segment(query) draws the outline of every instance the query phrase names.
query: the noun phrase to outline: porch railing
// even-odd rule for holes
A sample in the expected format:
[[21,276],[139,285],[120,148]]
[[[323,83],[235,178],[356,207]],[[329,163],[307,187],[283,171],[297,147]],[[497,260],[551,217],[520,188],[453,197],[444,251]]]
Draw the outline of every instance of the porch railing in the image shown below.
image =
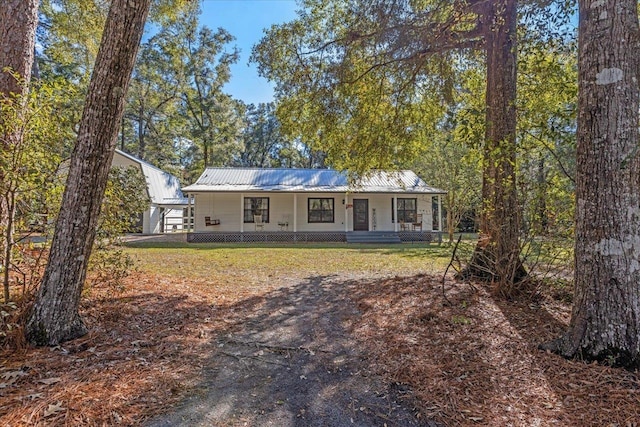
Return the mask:
[[[252,232],[189,232],[187,235],[187,242],[192,243],[241,243],[264,242],[346,242],[347,232],[299,232],[277,231]],[[438,231],[432,231],[418,232],[408,231],[406,232],[398,232],[397,234],[402,242],[415,242],[438,243],[442,242],[442,233]],[[388,234],[394,234],[390,232]]]

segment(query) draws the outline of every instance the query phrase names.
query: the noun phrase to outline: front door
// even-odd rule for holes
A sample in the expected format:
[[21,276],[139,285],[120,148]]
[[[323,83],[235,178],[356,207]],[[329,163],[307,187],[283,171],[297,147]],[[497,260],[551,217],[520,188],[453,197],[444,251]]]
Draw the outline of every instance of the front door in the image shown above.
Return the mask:
[[353,199],[353,227],[354,231],[369,231],[368,199],[366,199]]

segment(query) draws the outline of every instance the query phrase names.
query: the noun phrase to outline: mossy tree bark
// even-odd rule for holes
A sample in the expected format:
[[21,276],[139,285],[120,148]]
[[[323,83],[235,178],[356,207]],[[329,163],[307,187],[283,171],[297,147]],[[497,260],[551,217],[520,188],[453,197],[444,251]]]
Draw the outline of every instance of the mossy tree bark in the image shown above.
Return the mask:
[[48,263],[38,295],[28,321],[26,331],[28,340],[37,345],[55,345],[63,341],[75,338],[86,333],[86,328],[78,312],[80,297],[95,236],[98,216],[107,181],[124,107],[124,101],[151,0],[112,0],[91,80],[75,147],[71,158],[69,172],[61,209],[57,222]]
[[580,0],[579,5],[579,91],[577,145],[575,267],[575,290],[573,313],[568,331],[558,340],[543,344],[542,348],[555,351],[566,357],[578,357],[593,360],[599,360],[619,366],[640,367],[640,236],[640,160],[638,148],[639,100],[638,74],[640,62],[639,28],[636,0]]

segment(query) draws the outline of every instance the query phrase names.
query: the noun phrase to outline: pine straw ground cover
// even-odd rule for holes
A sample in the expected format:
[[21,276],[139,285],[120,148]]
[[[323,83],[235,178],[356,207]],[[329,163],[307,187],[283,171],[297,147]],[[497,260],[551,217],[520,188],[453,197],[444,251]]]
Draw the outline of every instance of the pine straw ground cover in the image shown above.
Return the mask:
[[[155,415],[170,409],[186,395],[196,393],[215,337],[232,332],[280,287],[299,284],[304,277],[321,273],[345,278],[343,294],[358,308],[358,315],[343,321],[366,357],[370,370],[384,377],[425,416],[448,426],[513,425],[636,426],[640,421],[640,390],[636,373],[564,359],[537,350],[537,344],[558,335],[568,322],[569,306],[550,291],[535,301],[507,302],[494,299],[485,288],[447,280],[445,290],[451,305],[443,305],[441,282],[442,259],[434,263],[430,250],[365,250],[328,249],[307,253],[299,248],[230,249],[202,248],[194,250],[132,249],[142,260],[141,270],[127,279],[127,290],[115,298],[95,289],[83,300],[82,313],[92,331],[87,336],[55,348],[3,351],[0,356],[0,425],[138,425]],[[435,269],[427,275],[418,272]]]
[[567,360],[537,349],[538,343],[557,337],[568,325],[570,307],[547,294],[537,301],[521,302],[507,302],[494,299],[486,289],[448,280],[445,288],[452,305],[443,305],[439,279],[431,274],[372,282],[359,287],[353,298],[363,314],[354,334],[371,355],[370,362],[375,370],[412,394],[419,409],[425,417],[433,418],[449,426],[549,426],[640,426],[640,385],[637,374],[600,365]]

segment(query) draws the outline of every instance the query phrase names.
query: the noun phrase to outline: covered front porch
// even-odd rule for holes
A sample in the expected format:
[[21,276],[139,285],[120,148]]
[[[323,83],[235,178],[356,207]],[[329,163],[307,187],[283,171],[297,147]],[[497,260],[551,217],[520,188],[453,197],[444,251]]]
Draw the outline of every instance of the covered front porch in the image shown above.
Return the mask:
[[354,193],[316,192],[312,193],[282,192],[263,192],[196,192],[188,194],[187,223],[192,225],[191,234],[228,235],[257,233],[261,236],[272,236],[271,240],[277,240],[280,234],[282,239],[291,239],[283,236],[301,236],[302,240],[320,233],[337,236],[334,241],[346,241],[347,232],[384,232],[407,236],[430,232],[438,232],[443,229],[442,200],[441,194]]

